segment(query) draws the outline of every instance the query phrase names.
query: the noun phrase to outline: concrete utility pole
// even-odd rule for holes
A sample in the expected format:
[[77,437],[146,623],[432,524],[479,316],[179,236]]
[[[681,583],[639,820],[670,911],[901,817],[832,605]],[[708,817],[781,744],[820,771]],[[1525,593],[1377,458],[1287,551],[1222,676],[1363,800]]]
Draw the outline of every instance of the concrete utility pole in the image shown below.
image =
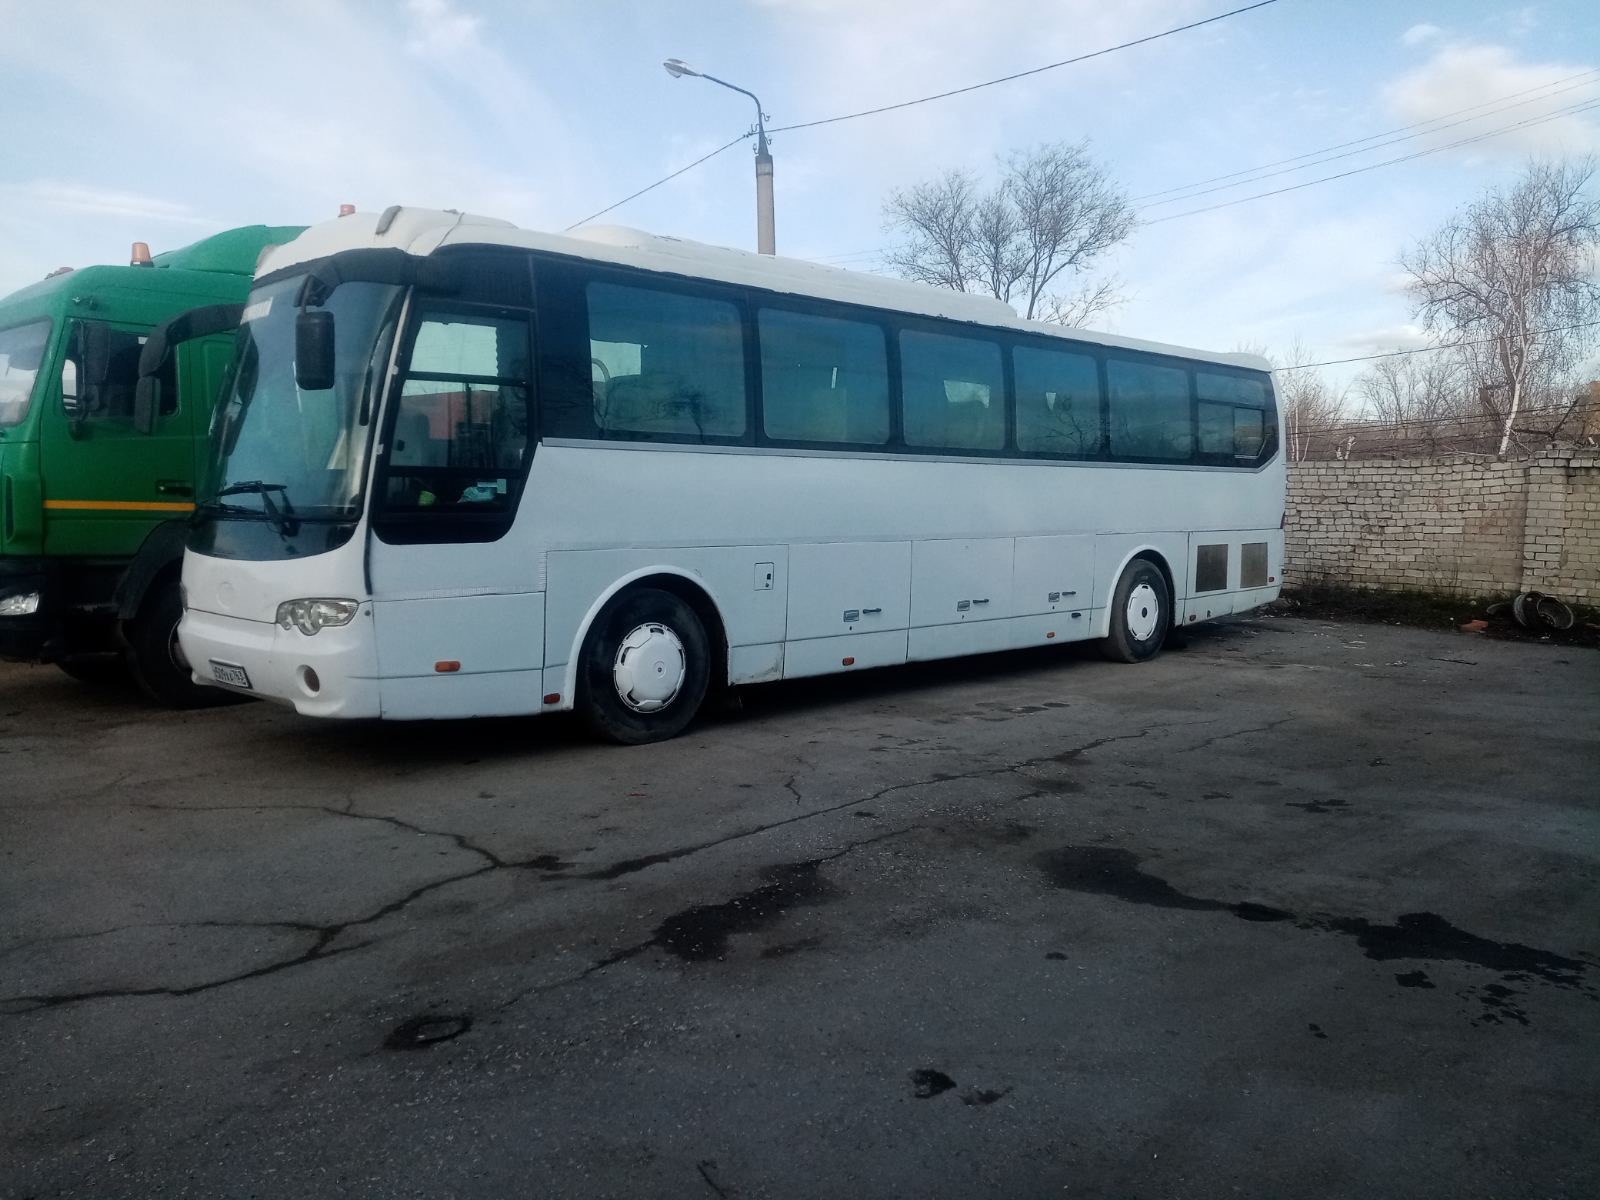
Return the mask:
[[753,92],[699,71],[678,59],[667,59],[662,66],[674,77],[698,77],[748,96],[755,104],[757,116],[756,179],[757,214],[757,247],[760,254],[775,255],[775,222],[773,180],[773,160],[769,150],[764,124],[765,115],[758,97]]

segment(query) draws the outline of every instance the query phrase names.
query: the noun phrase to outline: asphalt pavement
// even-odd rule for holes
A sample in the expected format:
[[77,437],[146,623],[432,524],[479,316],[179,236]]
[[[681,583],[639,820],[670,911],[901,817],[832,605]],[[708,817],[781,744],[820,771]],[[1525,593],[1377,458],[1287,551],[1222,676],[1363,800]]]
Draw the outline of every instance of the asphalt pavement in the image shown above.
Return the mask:
[[94,690],[45,667],[0,666],[0,1195],[24,1197],[1116,1197],[1305,1196],[1594,1197],[1600,1182],[1600,653],[1391,627],[1260,616],[1198,629],[1152,664],[1116,666],[1073,646],[754,689],[674,742],[630,749],[593,744],[566,718],[399,725],[318,723],[263,704],[160,714],[123,689]]

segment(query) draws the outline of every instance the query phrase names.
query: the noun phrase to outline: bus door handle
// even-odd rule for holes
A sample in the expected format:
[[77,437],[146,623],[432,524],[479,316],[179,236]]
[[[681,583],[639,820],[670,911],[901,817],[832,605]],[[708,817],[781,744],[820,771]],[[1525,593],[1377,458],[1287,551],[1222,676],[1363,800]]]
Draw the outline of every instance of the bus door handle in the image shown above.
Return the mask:
[[864,615],[878,615],[882,613],[882,607],[868,607],[861,610]]
[[973,605],[985,605],[991,602],[988,598],[979,598],[972,601]]
[[188,497],[193,495],[193,488],[191,484],[181,480],[158,480],[155,485],[156,490],[159,494]]

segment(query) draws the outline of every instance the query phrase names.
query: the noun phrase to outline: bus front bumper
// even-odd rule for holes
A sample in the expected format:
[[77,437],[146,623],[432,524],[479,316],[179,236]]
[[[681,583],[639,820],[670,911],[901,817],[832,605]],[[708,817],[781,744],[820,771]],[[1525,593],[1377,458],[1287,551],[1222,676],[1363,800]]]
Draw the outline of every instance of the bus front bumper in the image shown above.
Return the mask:
[[324,628],[310,636],[277,625],[191,609],[184,614],[179,629],[179,640],[196,682],[290,704],[302,715],[341,718],[375,718],[381,715],[380,691],[369,604],[365,604],[350,625]]

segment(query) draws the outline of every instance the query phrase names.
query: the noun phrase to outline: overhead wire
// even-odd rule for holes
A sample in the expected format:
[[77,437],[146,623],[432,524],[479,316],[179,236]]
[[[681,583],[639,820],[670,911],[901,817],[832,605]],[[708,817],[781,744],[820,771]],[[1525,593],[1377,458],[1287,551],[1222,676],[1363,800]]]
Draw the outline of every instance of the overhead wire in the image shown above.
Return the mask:
[[1536,126],[1561,117],[1574,115],[1600,107],[1600,99],[1568,107],[1539,117],[1529,118],[1504,127],[1445,144],[1318,178],[1197,208],[1144,221],[1143,225],[1151,225],[1218,210],[1336,180],[1428,156],[1495,137],[1518,129]]
[[1152,42],[1208,25],[1268,6],[1278,0],[1260,0],[1251,4],[1136,39],[1052,63],[977,83],[909,100],[824,118],[775,127],[768,130],[769,134],[794,131],[842,122],[902,109],[975,91],[1053,70]]
[[[767,129],[769,135],[842,122],[914,106],[991,87],[1152,42],[1240,15],[1278,2],[1278,0],[1259,0],[1251,4],[1156,33],[1057,62],[935,94],[855,112]],[[752,129],[688,164],[566,227],[564,231],[569,231],[630,202],[711,159],[755,134]]]
[[[1557,79],[1536,87],[1502,95],[1477,104],[1446,112],[1427,120],[1376,133],[1271,162],[1182,185],[1166,188],[1132,197],[1133,202],[1148,200],[1175,192],[1188,190],[1285,165],[1364,143],[1373,141],[1411,130],[1419,130],[1424,126],[1433,125],[1450,118],[1487,108],[1512,100],[1588,77],[1600,76],[1600,67]],[[1544,95],[1522,103],[1533,103],[1548,97]],[[1480,113],[1479,117],[1493,115],[1492,113]],[[1429,132],[1438,132],[1424,130],[1423,135]],[[1575,87],[1586,86],[1575,83]],[[1548,93],[1553,95],[1561,92]]]
[[[1493,344],[1506,339],[1502,336],[1438,344],[1320,362],[1274,367],[1273,371],[1278,373],[1377,360],[1415,354],[1481,345]],[[1596,320],[1530,332],[1527,337],[1541,337],[1600,325],[1600,320]]]

